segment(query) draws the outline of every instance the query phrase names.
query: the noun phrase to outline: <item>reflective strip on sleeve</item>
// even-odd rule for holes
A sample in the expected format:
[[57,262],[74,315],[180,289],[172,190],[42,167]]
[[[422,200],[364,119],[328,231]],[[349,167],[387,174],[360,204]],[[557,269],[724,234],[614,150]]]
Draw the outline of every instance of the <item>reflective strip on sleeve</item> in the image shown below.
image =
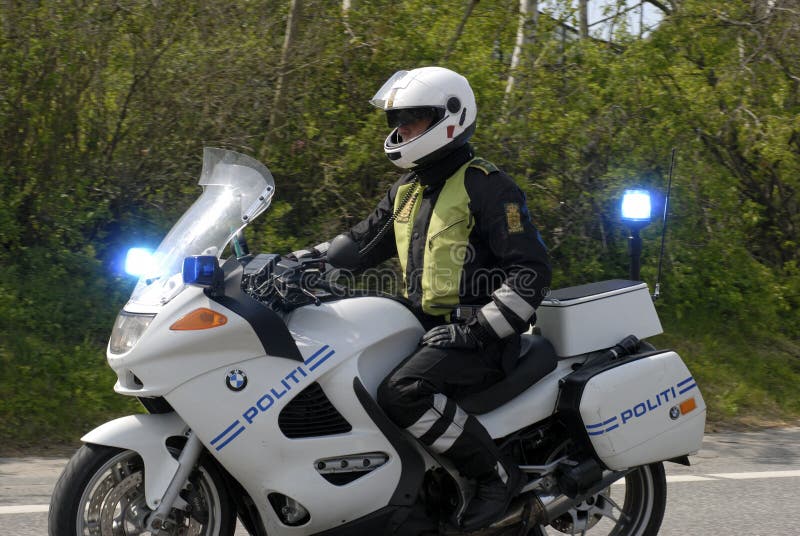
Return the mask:
[[504,484],[506,484],[508,480],[508,475],[504,468],[502,464],[498,461],[495,467],[497,473],[499,477]]
[[435,423],[442,415],[431,407],[413,424],[407,428],[408,432],[412,434],[413,436],[418,438],[425,434]]
[[493,297],[500,301],[506,307],[516,314],[521,320],[526,321],[530,319],[536,310],[515,291],[505,284],[504,284],[493,293]]
[[441,436],[431,445],[431,449],[438,453],[442,453],[448,450],[462,434],[464,430],[464,426],[468,416],[460,407],[456,406],[456,412],[452,422]]
[[320,254],[324,254],[328,251],[330,244],[329,242],[324,242],[314,246],[314,250],[315,248]]
[[517,333],[494,302],[491,302],[483,307],[482,307],[480,311],[496,335],[501,339]]
[[443,415],[447,399],[444,395],[438,393],[434,395],[434,406],[430,408],[413,424],[406,428],[412,435],[418,438],[422,437]]

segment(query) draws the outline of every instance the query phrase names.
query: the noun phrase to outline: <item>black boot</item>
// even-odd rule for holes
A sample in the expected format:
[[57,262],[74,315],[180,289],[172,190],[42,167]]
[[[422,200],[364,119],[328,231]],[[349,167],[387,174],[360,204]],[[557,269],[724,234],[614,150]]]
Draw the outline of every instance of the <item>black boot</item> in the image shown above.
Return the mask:
[[477,479],[477,486],[476,493],[459,519],[460,529],[469,532],[484,528],[500,518],[506,511],[511,501],[519,492],[525,484],[524,474],[515,464],[498,462],[495,470]]

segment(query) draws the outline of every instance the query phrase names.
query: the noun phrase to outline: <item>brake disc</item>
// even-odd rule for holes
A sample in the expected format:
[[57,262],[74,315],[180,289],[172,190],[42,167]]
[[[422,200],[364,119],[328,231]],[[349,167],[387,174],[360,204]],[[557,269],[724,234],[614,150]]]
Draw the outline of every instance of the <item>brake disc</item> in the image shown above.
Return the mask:
[[[106,497],[102,500],[102,510],[100,518],[100,536],[129,536],[142,533],[141,528],[147,513],[144,504],[144,494],[141,488],[142,480],[142,473],[138,471],[121,480]],[[128,522],[139,531],[133,533],[129,532]],[[137,490],[138,497],[133,497],[133,502],[130,496],[132,491]]]

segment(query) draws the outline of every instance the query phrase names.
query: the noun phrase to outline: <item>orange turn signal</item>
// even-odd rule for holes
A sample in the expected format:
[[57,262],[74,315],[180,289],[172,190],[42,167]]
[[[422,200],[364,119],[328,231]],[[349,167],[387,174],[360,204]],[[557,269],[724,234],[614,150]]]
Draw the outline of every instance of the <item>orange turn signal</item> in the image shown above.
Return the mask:
[[694,398],[690,398],[680,403],[680,409],[682,416],[694,410],[697,406]]
[[223,315],[207,308],[199,308],[189,313],[174,323],[169,330],[201,330],[213,328],[221,326],[227,323],[227,318]]

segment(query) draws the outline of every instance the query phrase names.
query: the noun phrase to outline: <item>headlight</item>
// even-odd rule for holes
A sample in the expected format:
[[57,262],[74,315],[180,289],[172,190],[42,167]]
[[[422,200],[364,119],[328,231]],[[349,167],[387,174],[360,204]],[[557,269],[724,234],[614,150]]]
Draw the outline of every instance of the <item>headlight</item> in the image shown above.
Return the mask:
[[114,354],[121,354],[130,351],[136,344],[152,321],[155,316],[154,314],[136,314],[123,311],[117,316],[110,339],[109,346],[110,352]]

